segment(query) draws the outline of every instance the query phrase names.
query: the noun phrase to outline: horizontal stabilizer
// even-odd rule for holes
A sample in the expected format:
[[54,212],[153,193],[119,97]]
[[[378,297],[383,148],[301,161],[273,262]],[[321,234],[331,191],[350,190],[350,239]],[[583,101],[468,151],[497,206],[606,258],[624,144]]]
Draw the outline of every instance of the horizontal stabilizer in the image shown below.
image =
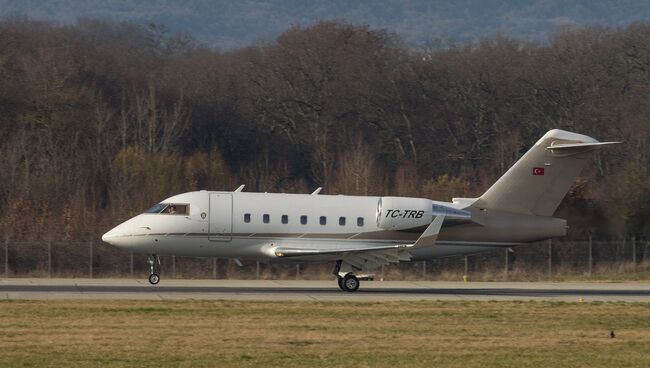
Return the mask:
[[607,145],[618,144],[622,142],[601,142],[563,143],[558,143],[554,142],[550,145],[545,148],[550,151],[555,157],[565,157],[591,152],[599,149],[603,146]]
[[557,144],[546,147],[547,149],[558,150],[562,150],[574,148],[578,148],[597,147],[605,145],[618,144],[622,143],[620,142],[590,142],[588,143],[581,143],[561,144]]

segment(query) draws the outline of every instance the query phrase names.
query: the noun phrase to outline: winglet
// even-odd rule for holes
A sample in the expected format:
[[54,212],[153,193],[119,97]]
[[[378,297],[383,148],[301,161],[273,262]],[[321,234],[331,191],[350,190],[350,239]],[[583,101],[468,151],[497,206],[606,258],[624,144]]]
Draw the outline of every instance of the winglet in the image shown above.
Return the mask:
[[321,191],[323,188],[321,187],[319,187],[310,194],[312,195],[318,195]]
[[445,218],[444,214],[435,217],[433,221],[416,241],[413,246],[415,248],[426,247],[434,246]]
[[234,192],[242,192],[245,186],[245,184],[243,184],[239,186]]

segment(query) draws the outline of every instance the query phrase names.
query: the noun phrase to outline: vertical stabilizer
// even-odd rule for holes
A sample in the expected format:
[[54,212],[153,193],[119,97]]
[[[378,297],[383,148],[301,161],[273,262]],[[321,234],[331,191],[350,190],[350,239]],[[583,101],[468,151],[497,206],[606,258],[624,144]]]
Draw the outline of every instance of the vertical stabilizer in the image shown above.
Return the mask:
[[474,205],[476,207],[517,213],[530,214],[542,216],[552,216],[573,183],[595,151],[603,145],[618,142],[606,142],[602,143],[588,136],[555,129],[548,132],[492,186],[484,193]]

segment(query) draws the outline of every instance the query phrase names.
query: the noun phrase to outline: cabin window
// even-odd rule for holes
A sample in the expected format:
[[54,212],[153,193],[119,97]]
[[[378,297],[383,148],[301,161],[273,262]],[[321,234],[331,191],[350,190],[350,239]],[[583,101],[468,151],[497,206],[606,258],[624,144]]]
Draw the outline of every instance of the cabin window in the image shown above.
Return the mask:
[[344,217],[339,217],[339,225],[341,226],[345,226],[346,224],[346,218]]
[[326,216],[320,216],[320,221],[319,219],[320,225],[326,225],[327,221],[327,220]]
[[300,218],[300,222],[302,225],[306,225],[308,221],[307,221],[308,219],[306,215],[302,215]]
[[282,224],[288,224],[288,215],[282,215],[281,220]]
[[246,213],[245,215],[244,213],[244,222],[246,223],[250,223],[251,221],[251,215],[250,213]]
[[156,214],[181,215],[185,215],[185,216],[189,215],[189,204],[164,203],[159,203],[148,209],[143,213]]
[[358,217],[357,220],[357,226],[359,227],[363,227],[364,225],[364,218],[362,217]]
[[270,215],[268,214],[264,214],[263,217],[263,223],[264,223],[268,224],[270,221]]

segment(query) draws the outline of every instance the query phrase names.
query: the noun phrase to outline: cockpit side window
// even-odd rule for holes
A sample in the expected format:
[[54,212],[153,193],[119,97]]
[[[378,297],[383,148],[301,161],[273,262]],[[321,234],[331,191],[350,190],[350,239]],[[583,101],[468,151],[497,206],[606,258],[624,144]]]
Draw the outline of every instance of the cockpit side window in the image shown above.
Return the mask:
[[143,213],[158,214],[181,215],[185,215],[185,216],[189,215],[189,204],[164,203],[160,203],[153,206],[149,209]]

